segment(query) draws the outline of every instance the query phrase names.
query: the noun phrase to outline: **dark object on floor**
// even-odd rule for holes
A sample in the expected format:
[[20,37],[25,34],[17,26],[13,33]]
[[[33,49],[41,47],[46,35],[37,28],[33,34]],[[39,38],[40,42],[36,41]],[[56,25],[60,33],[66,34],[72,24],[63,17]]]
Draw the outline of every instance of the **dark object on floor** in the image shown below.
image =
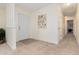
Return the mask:
[[70,32],[74,32],[73,31],[72,29],[68,29],[69,34]]
[[5,38],[5,30],[2,28],[0,28],[0,44],[4,43],[6,41]]

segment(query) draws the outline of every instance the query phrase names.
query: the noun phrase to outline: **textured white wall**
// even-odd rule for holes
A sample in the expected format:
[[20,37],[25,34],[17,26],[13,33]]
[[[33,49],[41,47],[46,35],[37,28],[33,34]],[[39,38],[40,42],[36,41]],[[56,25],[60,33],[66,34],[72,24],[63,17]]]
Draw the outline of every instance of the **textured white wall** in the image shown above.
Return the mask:
[[[31,26],[30,33],[30,37],[40,40],[41,40],[52,43],[56,43],[56,45],[59,41],[60,40],[59,37],[60,34],[59,33],[60,30],[58,30],[59,26],[59,20],[63,19],[62,14],[60,8],[57,4],[54,4],[47,6],[37,11],[32,13],[31,20],[31,21],[30,25],[31,23],[30,28]],[[38,29],[37,22],[37,16],[42,14],[46,14],[47,18],[46,16],[47,20],[47,29]]]

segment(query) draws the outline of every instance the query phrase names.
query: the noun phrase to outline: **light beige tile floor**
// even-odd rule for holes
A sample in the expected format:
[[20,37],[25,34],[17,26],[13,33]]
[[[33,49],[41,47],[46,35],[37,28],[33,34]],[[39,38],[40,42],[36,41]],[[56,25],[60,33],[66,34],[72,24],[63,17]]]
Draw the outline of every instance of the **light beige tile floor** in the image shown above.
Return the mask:
[[30,55],[28,54],[34,55],[32,54],[37,55],[35,54],[40,55],[51,55],[49,54],[54,55],[55,54],[56,55],[60,55],[64,54],[67,55],[68,54],[69,55],[74,54],[72,55],[77,54],[79,54],[79,46],[76,41],[75,38],[72,34],[68,34],[64,39],[60,41],[58,45],[52,44],[54,43],[49,43],[42,41],[32,39],[28,39],[21,41],[17,43],[17,49],[16,50],[12,50],[5,44],[0,45],[0,54],[7,54],[12,55],[10,54],[17,55]]

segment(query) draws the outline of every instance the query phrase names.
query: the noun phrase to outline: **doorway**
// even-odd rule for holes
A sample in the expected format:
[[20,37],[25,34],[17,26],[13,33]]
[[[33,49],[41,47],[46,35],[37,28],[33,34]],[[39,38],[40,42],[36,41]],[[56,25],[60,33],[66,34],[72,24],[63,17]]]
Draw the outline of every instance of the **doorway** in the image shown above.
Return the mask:
[[73,20],[67,20],[67,33],[73,33]]
[[28,38],[28,31],[29,33],[28,29],[29,25],[28,26],[29,22],[29,17],[26,15],[20,13],[16,14],[18,15],[18,40],[17,41],[23,40]]

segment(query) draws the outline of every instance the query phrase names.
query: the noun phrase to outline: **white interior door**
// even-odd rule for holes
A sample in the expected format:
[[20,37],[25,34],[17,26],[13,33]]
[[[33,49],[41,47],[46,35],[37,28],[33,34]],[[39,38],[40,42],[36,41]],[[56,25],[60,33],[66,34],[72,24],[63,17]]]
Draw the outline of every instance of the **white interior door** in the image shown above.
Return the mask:
[[28,37],[28,29],[29,25],[28,27],[29,23],[28,24],[29,19],[28,16],[27,16],[23,14],[18,14],[18,28],[19,32],[18,30],[19,37],[18,41],[21,40],[27,39]]

